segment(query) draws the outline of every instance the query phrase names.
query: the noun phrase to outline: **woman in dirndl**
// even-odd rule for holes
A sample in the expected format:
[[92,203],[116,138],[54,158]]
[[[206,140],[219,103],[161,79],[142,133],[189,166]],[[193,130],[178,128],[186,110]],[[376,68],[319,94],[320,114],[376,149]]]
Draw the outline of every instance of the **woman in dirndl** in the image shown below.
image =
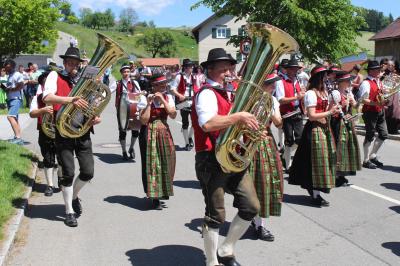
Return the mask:
[[[267,138],[263,139],[254,155],[253,160],[249,168],[249,173],[253,180],[257,195],[261,206],[259,214],[253,219],[252,224],[255,230],[257,236],[260,240],[269,241],[274,241],[274,236],[265,226],[265,218],[272,216],[281,216],[281,209],[283,193],[283,170],[280,155],[270,128],[270,124],[269,123],[267,128],[268,134]],[[276,81],[281,79],[277,74],[269,74],[264,82],[263,89],[271,94],[273,101],[271,120],[278,129],[282,126],[282,120],[279,109],[279,103],[273,95],[274,87]]]
[[[345,184],[348,184],[348,180],[345,176],[355,176],[357,171],[361,170],[361,162],[360,151],[358,142],[354,127],[354,121],[348,118],[352,118],[352,108],[357,105],[351,90],[351,84],[352,76],[345,72],[337,73],[336,80],[339,89],[332,91],[332,98],[336,98],[336,102],[340,104],[342,109],[342,113],[338,115],[332,116],[330,123],[335,140],[337,157],[336,180],[336,187],[339,187]],[[358,118],[358,115],[353,118]]]
[[328,94],[325,87],[327,76],[327,69],[322,66],[316,66],[312,70],[308,88],[304,98],[304,104],[307,111],[308,121],[305,126],[302,135],[301,141],[295,153],[289,176],[289,184],[299,185],[303,188],[306,189],[312,198],[311,204],[319,207],[324,206],[329,206],[329,202],[325,200],[321,197],[320,192],[329,193],[331,188],[335,188],[336,166],[336,155],[335,142],[331,130],[329,120],[330,116],[340,113],[339,106],[328,101]]
[[142,164],[142,178],[144,190],[148,198],[152,200],[153,209],[163,210],[161,209],[166,206],[159,200],[166,199],[173,195],[173,181],[175,170],[176,159],[174,142],[167,122],[168,117],[174,119],[176,116],[175,104],[171,95],[167,93],[167,86],[169,81],[164,74],[156,74],[151,78],[152,94],[148,95],[147,99],[143,96],[138,106],[140,110],[140,120],[142,124],[147,126],[145,130],[141,134],[139,139],[141,148],[142,160],[146,160]]

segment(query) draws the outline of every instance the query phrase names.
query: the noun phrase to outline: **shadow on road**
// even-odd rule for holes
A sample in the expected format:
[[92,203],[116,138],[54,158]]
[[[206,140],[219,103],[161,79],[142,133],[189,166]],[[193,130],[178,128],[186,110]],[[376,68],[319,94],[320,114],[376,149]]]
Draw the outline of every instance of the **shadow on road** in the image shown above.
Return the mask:
[[205,258],[202,250],[191,246],[179,245],[166,245],[164,246],[159,246],[152,249],[136,249],[128,251],[126,253],[132,265],[139,266],[146,265],[160,265],[167,266],[186,265],[195,266],[199,265],[203,266]]
[[65,212],[65,208],[64,205],[58,204],[52,204],[48,205],[28,205],[24,215],[32,219],[44,219],[52,221],[64,221]]
[[199,181],[195,180],[177,180],[173,182],[173,185],[179,187],[184,188],[201,189]]
[[311,197],[306,195],[294,195],[284,194],[283,197],[283,202],[285,203],[299,205],[312,207],[319,208],[311,203]]
[[102,161],[109,164],[120,164],[136,162],[134,160],[130,160],[126,161],[123,160],[121,155],[120,154],[104,153],[93,153],[94,156],[96,156]]
[[382,244],[382,248],[383,247],[387,249],[390,249],[394,254],[400,257],[400,242],[386,242]]
[[385,187],[386,189],[397,190],[395,191],[400,191],[400,183],[382,183],[381,186]]
[[175,150],[178,151],[187,151],[185,147],[180,147],[179,145],[175,145]]
[[385,165],[382,168],[382,170],[391,171],[391,172],[400,173],[400,168],[399,166]]
[[114,196],[110,196],[106,198],[104,198],[104,201],[114,204],[120,204],[127,207],[139,210],[140,211],[146,211],[153,210],[151,204],[150,200],[146,198],[139,198],[135,196],[129,195],[118,195]]
[[[38,183],[35,182],[33,186],[33,191],[40,193],[44,193],[47,186],[46,184]],[[59,193],[61,190],[58,188],[54,187],[54,193]]]
[[388,208],[398,213],[399,215],[400,213],[400,206],[392,206]]

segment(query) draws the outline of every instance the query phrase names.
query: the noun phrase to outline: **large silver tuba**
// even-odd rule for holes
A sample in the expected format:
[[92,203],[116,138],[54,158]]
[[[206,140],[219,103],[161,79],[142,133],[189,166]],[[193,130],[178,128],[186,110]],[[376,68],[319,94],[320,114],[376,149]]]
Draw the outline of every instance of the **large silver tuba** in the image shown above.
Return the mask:
[[99,82],[98,80],[103,74],[107,68],[123,57],[128,57],[127,53],[115,42],[102,34],[97,33],[99,41],[96,50],[89,63],[85,68],[75,86],[68,96],[74,97],[78,96],[84,99],[88,102],[89,106],[87,109],[83,109],[77,108],[72,104],[65,105],[58,111],[56,121],[56,126],[61,136],[71,138],[76,138],[81,136],[88,132],[91,127],[91,120],[102,112],[110,100],[111,98],[111,91],[107,86]]
[[271,25],[262,23],[251,23],[247,25],[247,30],[252,41],[246,69],[243,79],[236,92],[234,105],[230,113],[245,111],[255,115],[260,126],[259,131],[253,131],[246,128],[242,125],[234,125],[226,129],[219,137],[216,144],[216,157],[224,172],[240,172],[245,170],[249,165],[261,139],[261,134],[265,130],[265,126],[270,118],[270,114],[273,103],[270,95],[262,89],[262,83],[264,82],[266,74],[272,73],[274,65],[281,55],[285,53],[296,52],[299,47],[296,41],[287,33]]

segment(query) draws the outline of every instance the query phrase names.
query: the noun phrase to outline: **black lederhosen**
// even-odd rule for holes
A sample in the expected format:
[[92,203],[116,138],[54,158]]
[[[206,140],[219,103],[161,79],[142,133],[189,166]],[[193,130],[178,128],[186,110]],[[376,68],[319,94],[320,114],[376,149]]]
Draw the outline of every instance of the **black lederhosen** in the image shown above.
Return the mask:
[[45,168],[52,168],[56,166],[56,161],[55,163],[56,155],[55,140],[50,138],[44,134],[41,128],[39,130],[39,134],[38,143],[40,147],[41,153],[43,157],[43,163]]
[[188,108],[184,108],[180,110],[180,112],[182,119],[182,129],[188,129],[189,127],[189,119],[191,111],[192,110]]
[[[119,141],[124,140],[126,140],[127,131],[120,129],[119,130]],[[139,137],[139,131],[135,130],[131,130],[132,134],[132,137],[136,138]]]
[[62,177],[60,177],[60,185],[67,187],[72,186],[75,173],[74,154],[75,154],[78,160],[79,165],[80,169],[79,170],[80,172],[78,177],[83,181],[89,181],[93,178],[94,172],[94,162],[92,149],[92,145],[90,135],[90,131],[81,137],[77,138],[63,138],[56,130],[56,137],[55,142],[57,154],[61,164],[62,170]]
[[303,130],[303,122],[301,114],[297,114],[290,117],[286,118],[283,119],[283,129],[285,140],[285,146],[290,147],[294,145],[296,142],[297,146],[300,143],[301,137]]
[[362,116],[365,123],[365,128],[366,132],[364,142],[371,142],[374,140],[376,131],[378,134],[378,138],[382,140],[384,140],[388,138],[388,132],[385,117],[384,111],[383,110],[379,112],[377,112],[365,111]]
[[234,196],[234,201],[233,206],[238,208],[238,215],[243,219],[249,221],[253,219],[258,213],[260,208],[260,204],[251,178],[246,171],[238,173],[232,173],[228,174],[223,172],[219,164],[216,159],[214,152],[197,152],[195,158],[195,166],[196,174],[202,188],[202,192],[204,196],[205,204],[206,205],[204,223],[213,228],[219,228],[225,221],[224,195],[226,191]]

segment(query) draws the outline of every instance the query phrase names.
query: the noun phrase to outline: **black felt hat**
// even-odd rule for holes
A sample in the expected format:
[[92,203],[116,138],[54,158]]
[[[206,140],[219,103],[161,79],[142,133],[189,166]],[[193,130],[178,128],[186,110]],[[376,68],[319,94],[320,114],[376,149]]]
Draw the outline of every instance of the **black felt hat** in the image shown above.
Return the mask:
[[282,59],[279,65],[279,67],[286,68],[287,64],[289,61],[289,59],[284,58],[286,59]]
[[301,67],[298,62],[295,58],[290,59],[284,66],[281,67],[288,68],[295,67],[300,68],[301,68]]
[[211,63],[214,63],[220,61],[227,61],[231,63],[232,64],[236,64],[237,62],[235,59],[222,48],[214,48],[209,51],[207,61],[201,63],[201,65],[203,68],[207,68]]
[[188,66],[192,66],[195,64],[189,59],[183,59],[182,64],[183,67]]
[[378,61],[374,60],[370,60],[368,63],[367,70],[380,69],[381,67],[381,66]]
[[84,61],[80,56],[80,52],[78,48],[74,47],[68,47],[64,55],[60,55],[60,58],[64,59],[69,58],[71,58],[79,60],[80,62]]

